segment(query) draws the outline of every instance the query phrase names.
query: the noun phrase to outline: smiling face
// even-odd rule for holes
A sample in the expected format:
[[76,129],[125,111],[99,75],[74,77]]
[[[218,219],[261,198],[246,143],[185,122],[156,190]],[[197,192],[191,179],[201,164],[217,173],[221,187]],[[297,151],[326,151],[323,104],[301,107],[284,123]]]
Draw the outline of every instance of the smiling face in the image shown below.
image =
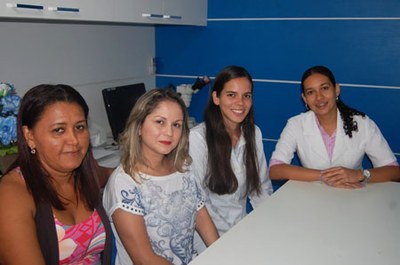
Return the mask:
[[215,91],[212,94],[214,104],[219,106],[224,122],[228,129],[235,129],[239,127],[248,114],[252,106],[252,86],[250,81],[245,77],[239,77],[226,82],[219,96],[217,94]]
[[330,115],[336,115],[337,108],[336,101],[336,97],[338,97],[340,93],[340,88],[337,83],[335,87],[328,77],[322,74],[314,73],[304,80],[303,85],[304,89],[303,90],[302,97],[304,101],[315,114],[319,117]]
[[165,100],[160,102],[156,108],[146,117],[140,129],[139,133],[141,140],[143,155],[148,158],[156,156],[163,156],[168,154],[176,148],[182,135],[182,131],[184,115],[179,104],[170,100]]
[[29,129],[27,126],[23,126],[23,133],[29,147],[36,149],[38,157],[42,165],[52,176],[70,174],[74,170],[79,167],[87,152],[89,145],[89,133],[86,119],[82,109],[77,103],[57,102],[46,107],[41,116],[33,128]]

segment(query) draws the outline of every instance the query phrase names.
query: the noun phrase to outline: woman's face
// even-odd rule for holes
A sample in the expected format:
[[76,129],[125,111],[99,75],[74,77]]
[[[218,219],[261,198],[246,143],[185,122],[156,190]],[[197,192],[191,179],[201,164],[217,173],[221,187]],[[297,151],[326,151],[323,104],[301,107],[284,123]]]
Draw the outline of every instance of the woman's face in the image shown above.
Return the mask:
[[179,104],[173,101],[165,100],[160,102],[156,108],[146,117],[140,129],[139,134],[141,138],[142,150],[145,157],[163,156],[169,154],[178,144],[182,136],[184,117],[182,110]]
[[225,84],[223,89],[218,97],[215,91],[212,94],[214,104],[218,105],[219,107],[226,126],[232,129],[239,127],[249,112],[252,106],[252,87],[251,83],[247,78],[243,77],[238,77],[240,78],[235,78],[229,81]]
[[84,112],[80,106],[75,103],[57,102],[46,107],[42,115],[34,127],[30,129],[23,125],[24,136],[29,146],[36,149],[36,154],[43,166],[52,176],[69,174],[74,170],[79,167],[88,150],[89,144],[89,132]]
[[319,73],[315,73],[310,76],[304,80],[303,84],[304,90],[302,94],[302,97],[304,101],[315,114],[319,117],[327,115],[331,115],[337,111],[336,98],[340,93],[340,88],[338,84],[334,86],[328,77]]

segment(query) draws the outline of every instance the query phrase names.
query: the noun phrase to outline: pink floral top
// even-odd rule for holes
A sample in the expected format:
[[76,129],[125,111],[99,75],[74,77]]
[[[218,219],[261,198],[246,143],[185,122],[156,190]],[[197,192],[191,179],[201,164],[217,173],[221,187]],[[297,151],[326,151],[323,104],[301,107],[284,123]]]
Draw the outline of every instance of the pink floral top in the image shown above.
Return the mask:
[[86,265],[87,264],[101,264],[101,254],[104,249],[106,236],[104,227],[100,217],[96,210],[86,220],[81,223],[74,225],[63,225],[54,215],[56,227],[59,246],[60,264]]
[[[77,265],[101,265],[101,253],[104,251],[106,238],[106,232],[100,216],[96,209],[88,218],[81,223],[73,225],[64,225],[53,215],[55,221],[58,241],[60,265],[66,264]],[[20,167],[14,168],[19,174],[20,177],[24,180]]]

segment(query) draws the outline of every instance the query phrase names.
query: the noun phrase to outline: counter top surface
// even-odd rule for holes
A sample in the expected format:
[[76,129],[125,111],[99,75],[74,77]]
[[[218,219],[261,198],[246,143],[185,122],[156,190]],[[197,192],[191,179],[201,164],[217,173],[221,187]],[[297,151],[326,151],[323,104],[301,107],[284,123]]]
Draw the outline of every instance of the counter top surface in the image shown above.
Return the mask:
[[193,261],[190,265],[211,264],[278,264],[287,265],[294,264],[315,265],[374,264],[398,265],[400,260],[400,183],[389,182],[385,183],[370,183],[364,188],[352,190],[333,188],[319,182],[289,181],[233,228]]

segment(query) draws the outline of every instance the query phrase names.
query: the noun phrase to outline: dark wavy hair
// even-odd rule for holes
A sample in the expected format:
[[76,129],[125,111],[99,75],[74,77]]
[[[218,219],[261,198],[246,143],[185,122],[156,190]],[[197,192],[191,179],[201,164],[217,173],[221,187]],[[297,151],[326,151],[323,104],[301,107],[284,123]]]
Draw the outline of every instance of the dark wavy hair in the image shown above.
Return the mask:
[[[343,103],[343,101],[338,96],[336,103],[340,113],[343,123],[343,127],[346,135],[352,138],[352,132],[358,132],[358,126],[357,121],[353,120],[354,115],[359,115],[365,118],[365,113],[362,112],[350,107]],[[306,70],[303,74],[301,81],[301,90],[304,95],[304,81],[310,76],[317,73],[326,76],[335,87],[336,85],[336,81],[334,76],[332,72],[325,66],[318,65],[310,68]]]
[[[214,104],[212,97],[212,92],[216,92],[218,98],[226,83],[233,79],[244,77],[250,81],[253,94],[253,83],[250,74],[243,68],[239,66],[228,66],[221,70],[215,79],[210,95],[208,104],[205,110],[204,118],[206,127],[206,141],[208,149],[208,168],[205,180],[205,184],[211,191],[220,195],[225,194],[230,194],[236,191],[238,187],[238,182],[232,168],[230,159],[232,150],[232,142],[224,124],[222,114],[219,106]],[[259,170],[257,161],[255,137],[254,110],[252,106],[248,114],[240,126],[246,143],[244,157],[246,172],[246,195],[255,191],[258,195],[261,190],[261,185],[259,177]]]
[[[42,117],[44,112],[47,107],[58,102],[64,102],[77,104],[81,107],[87,120],[89,109],[84,99],[75,89],[70,86],[61,84],[56,85],[42,84],[32,88],[26,93],[22,99],[17,118],[17,133],[18,157],[15,165],[19,166],[27,185],[33,197],[36,204],[43,202],[48,202],[54,207],[59,210],[65,209],[64,205],[60,199],[56,190],[50,179],[50,175],[43,167],[37,155],[31,155],[29,147],[24,137],[22,127],[26,126],[30,129],[34,128]],[[100,202],[100,189],[96,172],[96,164],[89,144],[89,149],[80,166],[75,171],[73,175],[76,193],[92,211]]]

